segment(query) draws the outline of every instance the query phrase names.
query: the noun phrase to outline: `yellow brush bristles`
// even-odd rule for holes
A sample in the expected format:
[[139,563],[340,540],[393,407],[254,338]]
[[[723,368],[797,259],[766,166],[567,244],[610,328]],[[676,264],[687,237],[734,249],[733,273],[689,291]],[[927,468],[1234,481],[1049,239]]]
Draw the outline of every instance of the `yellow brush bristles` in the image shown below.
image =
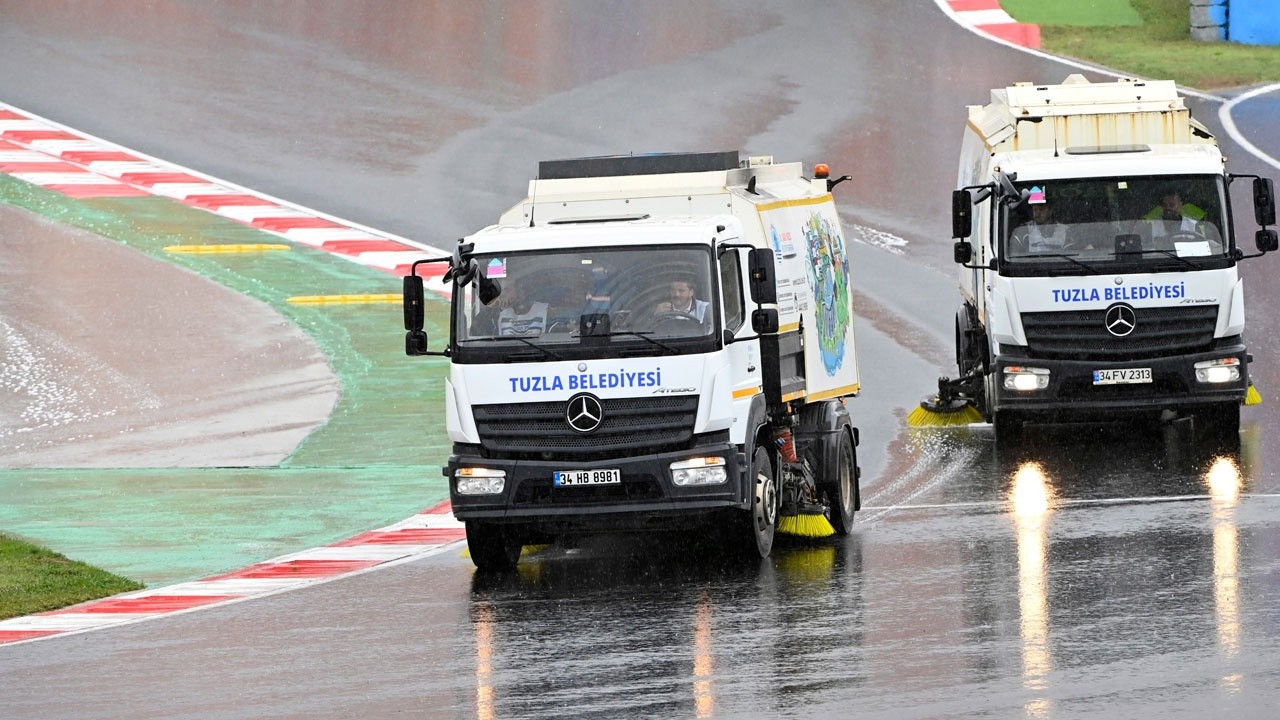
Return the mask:
[[965,405],[963,409],[957,411],[945,412],[932,411],[922,406],[918,406],[907,416],[906,423],[912,427],[931,427],[962,426],[982,422],[983,418],[977,408],[972,405]]
[[780,516],[778,522],[776,530],[780,533],[793,536],[817,538],[828,537],[835,535],[835,529],[823,514],[800,514],[796,515]]

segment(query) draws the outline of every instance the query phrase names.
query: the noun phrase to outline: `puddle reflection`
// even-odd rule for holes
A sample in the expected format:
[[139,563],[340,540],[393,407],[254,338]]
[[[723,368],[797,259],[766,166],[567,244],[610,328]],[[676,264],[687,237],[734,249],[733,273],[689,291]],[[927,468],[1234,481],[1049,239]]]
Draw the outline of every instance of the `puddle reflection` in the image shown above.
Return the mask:
[[[1047,689],[1047,677],[1052,669],[1052,658],[1049,643],[1049,619],[1047,577],[1048,553],[1048,522],[1051,511],[1052,491],[1050,482],[1040,463],[1028,462],[1019,467],[1013,478],[1010,494],[1010,504],[1016,531],[1018,566],[1018,585],[1023,685],[1028,690],[1042,695]],[[1028,717],[1047,717],[1051,707],[1048,698],[1042,696],[1024,705]]]
[[[1241,629],[1239,591],[1238,531],[1235,515],[1243,484],[1243,477],[1235,460],[1224,456],[1214,460],[1205,474],[1205,482],[1211,498],[1213,523],[1213,583],[1218,640],[1222,652],[1229,658],[1237,656],[1240,650]],[[1236,673],[1222,677],[1221,684],[1228,693],[1238,692],[1241,678]]]

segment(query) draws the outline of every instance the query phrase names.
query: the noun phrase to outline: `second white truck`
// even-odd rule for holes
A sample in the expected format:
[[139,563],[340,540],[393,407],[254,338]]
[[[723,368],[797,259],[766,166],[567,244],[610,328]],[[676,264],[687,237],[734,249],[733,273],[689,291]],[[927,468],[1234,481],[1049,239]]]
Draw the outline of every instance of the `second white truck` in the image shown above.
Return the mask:
[[[994,427],[998,438],[1016,432],[1028,421],[1094,420],[1124,415],[1191,419],[1202,429],[1229,436],[1238,434],[1241,404],[1249,393],[1249,354],[1245,341],[1245,295],[1237,263],[1276,249],[1274,194],[1270,179],[1230,174],[1213,134],[1193,118],[1172,82],[1129,80],[1093,84],[1075,74],[1059,85],[1020,84],[993,90],[989,104],[969,107],[952,212],[961,301],[954,320],[959,378],[941,380],[937,398],[923,403],[925,409],[946,414],[971,401]],[[1243,188],[1251,197],[1256,223],[1255,254],[1245,252],[1234,233],[1231,195]]]

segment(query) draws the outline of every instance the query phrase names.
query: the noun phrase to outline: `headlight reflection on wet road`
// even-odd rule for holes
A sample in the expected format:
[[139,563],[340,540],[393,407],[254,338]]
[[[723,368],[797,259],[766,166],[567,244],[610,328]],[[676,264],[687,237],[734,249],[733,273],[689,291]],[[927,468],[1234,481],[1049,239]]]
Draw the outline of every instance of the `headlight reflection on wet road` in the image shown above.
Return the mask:
[[[1213,521],[1213,551],[1215,611],[1219,646],[1227,657],[1235,657],[1240,651],[1241,626],[1239,611],[1239,585],[1238,530],[1235,518],[1235,509],[1239,502],[1243,478],[1237,465],[1230,457],[1219,457],[1212,462],[1204,477],[1210,495]],[[1221,681],[1225,691],[1239,692],[1241,679],[1239,673],[1223,676]]]
[[474,629],[476,648],[476,720],[494,720],[494,689],[492,684],[493,624],[493,608],[487,605],[480,605],[475,608]]
[[[1047,677],[1053,666],[1048,641],[1049,628],[1047,578],[1047,528],[1053,500],[1049,479],[1039,463],[1029,462],[1021,465],[1014,475],[1009,501],[1017,536],[1019,605],[1022,652],[1023,686],[1027,689],[1042,695],[1047,688]],[[1051,702],[1043,696],[1027,703],[1025,708],[1028,718],[1048,717]]]
[[714,665],[712,651],[712,614],[711,603],[705,593],[699,598],[696,609],[694,632],[694,690],[696,718],[708,718],[714,716],[714,698],[711,679],[714,671]]

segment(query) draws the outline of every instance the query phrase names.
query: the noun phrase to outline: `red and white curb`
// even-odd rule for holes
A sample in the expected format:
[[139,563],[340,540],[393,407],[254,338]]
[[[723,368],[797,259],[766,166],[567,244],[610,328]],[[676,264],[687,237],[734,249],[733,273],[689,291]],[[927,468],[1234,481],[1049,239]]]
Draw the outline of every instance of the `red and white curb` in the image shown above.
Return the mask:
[[1018,23],[1002,9],[999,0],[934,0],[938,5],[959,23],[978,32],[1018,46],[1034,49],[1041,48],[1040,28],[1037,24]]
[[0,621],[0,644],[21,642],[127,624],[274,594],[352,575],[375,567],[406,562],[441,553],[465,539],[464,525],[452,517],[450,505],[447,501],[424,512],[392,525],[355,536],[337,543],[259,562],[239,570],[196,581],[126,593],[54,611]]
[[[297,245],[311,247],[396,276],[406,275],[415,260],[446,255],[445,251],[320,213],[133,151],[0,103],[0,173],[80,200],[160,196],[245,224]],[[0,621],[0,645],[131,623],[268,595],[442,552],[465,538],[464,526],[453,518],[448,501],[405,520],[334,544],[283,556],[202,580],[132,592],[45,613]],[[449,290],[439,279],[444,265],[424,266],[431,275],[427,286],[445,296]]]
[[[77,131],[0,102],[0,171],[23,181],[79,199],[161,196],[251,226],[288,242],[329,252],[357,263],[398,276],[406,275],[415,260],[446,255],[446,251],[311,210],[151,157]],[[446,268],[440,263],[422,267],[437,279]],[[447,295],[445,286],[438,281],[429,283],[431,289]]]

